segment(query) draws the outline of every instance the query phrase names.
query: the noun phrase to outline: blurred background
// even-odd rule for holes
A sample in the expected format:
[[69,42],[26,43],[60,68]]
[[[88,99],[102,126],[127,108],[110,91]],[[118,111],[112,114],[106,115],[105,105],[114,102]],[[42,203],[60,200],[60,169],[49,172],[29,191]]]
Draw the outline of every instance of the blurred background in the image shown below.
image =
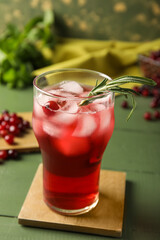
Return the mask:
[[32,18],[36,16],[42,15],[45,10],[53,9],[55,14],[55,23],[57,31],[60,36],[78,38],[101,39],[106,40],[110,39],[112,40],[135,41],[147,41],[155,39],[160,36],[160,0],[152,0],[148,1],[144,0],[104,0],[35,0],[0,0],[0,17],[1,21],[0,30],[0,34],[5,29],[5,25],[10,22],[15,23],[18,27],[22,27]]

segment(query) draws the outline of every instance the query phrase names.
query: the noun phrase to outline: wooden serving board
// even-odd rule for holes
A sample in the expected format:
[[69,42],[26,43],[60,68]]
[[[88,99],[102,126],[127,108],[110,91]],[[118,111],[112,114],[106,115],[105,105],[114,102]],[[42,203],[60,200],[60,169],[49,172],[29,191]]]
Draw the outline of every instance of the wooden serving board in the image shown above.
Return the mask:
[[[14,143],[13,145],[9,145],[4,139],[0,137],[0,150],[15,149],[19,151],[24,152],[38,151],[39,149],[38,143],[33,132],[32,128],[30,129],[28,129],[26,133],[23,136],[19,137],[15,137]],[[22,113],[18,113],[18,117],[19,116],[23,117],[24,120],[28,120],[32,127],[32,112],[20,112]]]
[[122,235],[123,217],[124,209],[125,187],[126,177],[126,173],[122,172],[103,170],[101,170],[100,179],[100,197],[98,205],[94,209],[87,213],[82,215],[74,216],[64,216],[57,213],[53,211],[45,204],[43,200],[42,177],[42,170],[43,166],[41,163],[38,168],[38,169],[23,205],[19,214],[18,219],[20,224],[29,226],[55,229],[81,232],[108,236],[119,237]]

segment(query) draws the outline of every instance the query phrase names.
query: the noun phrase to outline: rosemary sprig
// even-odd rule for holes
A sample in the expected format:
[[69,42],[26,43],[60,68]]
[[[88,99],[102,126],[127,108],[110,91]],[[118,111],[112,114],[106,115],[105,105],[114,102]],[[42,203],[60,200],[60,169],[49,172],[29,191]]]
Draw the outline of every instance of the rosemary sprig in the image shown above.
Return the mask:
[[82,106],[87,105],[93,102],[94,100],[105,97],[106,96],[105,93],[110,92],[110,91],[116,93],[123,95],[126,97],[130,96],[132,100],[132,108],[127,118],[127,122],[128,121],[136,107],[136,102],[134,98],[134,94],[138,94],[137,92],[133,90],[134,89],[119,87],[122,85],[128,83],[133,83],[154,86],[156,85],[156,82],[151,79],[146,78],[142,77],[132,76],[123,76],[114,79],[110,81],[110,80],[106,78],[104,79],[98,84],[98,81],[96,81],[96,86],[92,89],[88,95],[88,97],[82,101],[81,101],[79,105]]

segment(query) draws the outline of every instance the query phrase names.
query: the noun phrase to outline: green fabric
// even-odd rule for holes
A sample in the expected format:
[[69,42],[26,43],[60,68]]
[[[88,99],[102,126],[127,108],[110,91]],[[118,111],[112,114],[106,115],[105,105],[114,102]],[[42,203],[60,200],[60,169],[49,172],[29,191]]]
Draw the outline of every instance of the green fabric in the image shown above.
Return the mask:
[[64,68],[85,68],[94,70],[102,72],[108,75],[113,78],[119,76],[130,74],[131,75],[141,75],[140,71],[138,67],[138,54],[145,54],[151,52],[149,51],[160,49],[160,39],[148,42],[133,42],[111,41],[88,40],[80,39],[61,39],[60,43],[58,43],[53,53],[46,51],[45,54],[53,60],[54,64],[46,67],[42,69],[36,70],[34,73],[37,75],[47,71]]

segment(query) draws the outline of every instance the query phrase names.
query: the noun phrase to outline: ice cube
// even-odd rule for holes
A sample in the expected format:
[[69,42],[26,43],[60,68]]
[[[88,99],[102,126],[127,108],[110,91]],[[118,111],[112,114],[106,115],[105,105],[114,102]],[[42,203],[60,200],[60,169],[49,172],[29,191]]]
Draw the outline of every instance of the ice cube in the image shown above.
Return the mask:
[[45,106],[46,103],[52,99],[53,99],[53,98],[47,95],[40,93],[36,98],[36,99],[40,106]]
[[104,96],[106,97],[99,98],[95,100],[94,101],[95,104],[98,104],[96,103],[101,104],[105,104],[107,107],[110,103],[111,96],[109,95]]
[[100,113],[100,126],[99,131],[102,132],[106,130],[110,125],[111,119],[111,112],[109,107],[108,109],[104,110]]
[[36,136],[43,136],[45,134],[42,127],[42,120],[38,119],[35,117],[34,117],[32,121],[32,125],[34,132]]
[[43,124],[43,131],[49,135],[53,137],[56,137],[57,138],[61,136],[63,129],[59,126],[58,126],[53,123],[49,121],[44,121]]
[[77,102],[75,101],[66,101],[65,105],[63,106],[62,110],[69,113],[77,113],[79,108]]
[[71,93],[65,92],[61,89],[62,90],[56,89],[57,90],[52,89],[54,90],[49,90],[48,92],[54,95],[63,96],[61,97],[68,98],[72,98],[75,96]]
[[90,105],[90,110],[93,112],[98,112],[104,110],[106,108],[104,104],[97,104],[99,103],[95,104],[93,101],[93,104]]
[[64,91],[76,94],[81,94],[83,91],[83,89],[80,85],[80,84],[74,81],[64,81],[60,84],[60,88],[64,90],[62,91]]
[[75,136],[84,137],[92,135],[95,130],[96,130],[97,126],[96,121],[94,117],[86,113],[82,114],[79,115],[77,126],[74,131],[72,135]]
[[43,108],[42,107],[38,102],[36,96],[34,99],[34,115],[35,113],[36,117],[41,118],[45,117],[44,116]]
[[62,125],[69,125],[73,123],[76,119],[77,115],[72,113],[62,112],[57,112],[52,118],[52,119],[57,125],[61,124],[60,125],[64,124]]

